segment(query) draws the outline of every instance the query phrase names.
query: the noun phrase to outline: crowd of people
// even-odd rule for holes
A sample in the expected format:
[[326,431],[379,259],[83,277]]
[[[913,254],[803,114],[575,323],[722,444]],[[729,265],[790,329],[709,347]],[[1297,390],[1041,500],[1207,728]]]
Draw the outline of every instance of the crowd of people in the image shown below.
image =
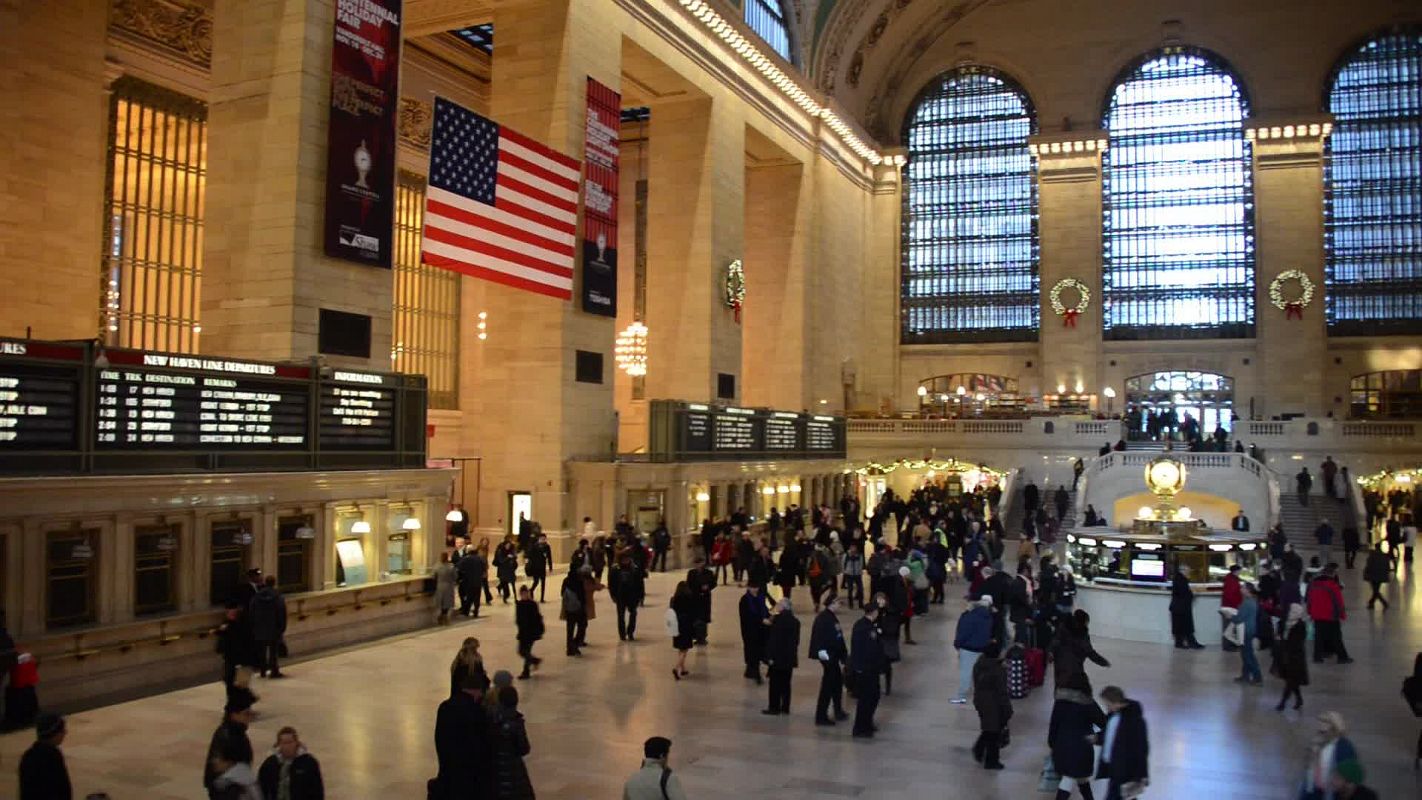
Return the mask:
[[[1149,740],[1144,708],[1117,686],[1094,687],[1087,668],[1112,665],[1092,644],[1089,614],[1075,607],[1076,577],[1047,547],[1067,518],[1072,498],[1064,485],[1043,491],[1029,481],[1023,489],[1023,527],[1010,557],[995,487],[950,495],[942,485],[926,484],[905,498],[887,490],[866,513],[849,497],[838,507],[787,508],[754,527],[743,511],[704,524],[688,543],[692,565],[671,592],[662,620],[674,652],[673,681],[689,678],[687,655],[712,637],[713,592],[734,583],[742,591],[736,604],[745,679],[767,687],[765,716],[791,715],[793,675],[805,659],[820,667],[812,722],[828,728],[849,722],[853,739],[874,739],[880,698],[893,692],[894,666],[914,640],[913,620],[963,602],[952,644],[958,656],[957,686],[950,703],[974,707],[980,731],[970,750],[983,770],[1002,770],[1001,751],[1012,742],[1013,705],[1052,677],[1052,704],[1040,785],[1059,799],[1093,796],[1093,780],[1105,780],[1108,799],[1137,797],[1149,786]],[[477,618],[484,604],[512,604],[520,672],[487,669],[478,638],[466,638],[451,663],[449,695],[435,712],[436,775],[426,786],[430,800],[532,798],[535,792],[524,760],[532,750],[514,682],[531,678],[543,661],[532,652],[545,633],[543,609],[554,564],[546,536],[525,518],[518,534],[495,545],[459,535],[435,572],[438,623],[448,624],[455,613]],[[216,634],[227,700],[204,761],[203,787],[216,800],[311,800],[325,797],[320,765],[291,726],[279,730],[267,757],[259,763],[248,733],[259,699],[252,686],[253,677],[281,678],[287,608],[273,580],[252,569],[234,592]],[[1262,652],[1284,687],[1277,709],[1301,708],[1311,663],[1350,662],[1342,631],[1346,609],[1339,564],[1315,557],[1307,566],[1278,525],[1269,533],[1269,556],[1256,583],[1242,581],[1236,566],[1224,580],[1222,646],[1240,655],[1240,684],[1263,685]],[[635,643],[650,572],[665,569],[670,543],[665,526],[641,535],[622,517],[609,535],[596,531],[588,520],[554,596],[568,658],[580,657],[603,590],[616,610],[619,640]],[[1341,717],[1322,713],[1300,795],[1309,798],[1372,798]],[[63,718],[43,712],[35,717],[36,742],[21,762],[21,800],[71,796],[61,747],[67,731]],[[644,761],[624,786],[627,800],[676,800],[687,795],[669,765],[670,740],[655,736],[644,743]],[[1367,555],[1362,575],[1386,610],[1381,588],[1406,563],[1400,542],[1384,535]],[[1177,648],[1197,649],[1191,581],[1178,569],[1171,586],[1171,622]],[[1395,493],[1376,502],[1377,530],[1410,525],[1413,498]],[[1422,659],[1404,690],[1415,713],[1422,717]],[[795,611],[807,606],[814,611],[807,638]],[[858,611],[847,630],[840,616]],[[1241,511],[1233,526],[1249,529]]]

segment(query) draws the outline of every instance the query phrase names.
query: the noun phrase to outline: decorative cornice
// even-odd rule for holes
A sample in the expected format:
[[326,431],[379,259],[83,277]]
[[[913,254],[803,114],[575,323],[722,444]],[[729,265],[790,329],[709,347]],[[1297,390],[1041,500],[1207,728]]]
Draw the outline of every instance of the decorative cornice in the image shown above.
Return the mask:
[[888,27],[901,12],[911,4],[914,0],[896,0],[893,4],[876,18],[869,30],[861,39],[851,59],[846,76],[846,81],[850,87],[858,87],[864,62],[870,53],[882,38]]
[[211,64],[213,23],[210,9],[203,4],[181,0],[113,0],[109,22],[111,32],[142,45],[153,46],[192,65],[208,70]]
[[885,117],[887,104],[893,101],[908,75],[917,62],[947,31],[973,12],[988,4],[991,0],[960,0],[945,9],[937,18],[922,26],[919,34],[909,46],[897,48],[889,68],[867,104],[862,122],[869,132],[882,140],[896,140],[898,135]]
[[398,138],[402,142],[420,150],[428,151],[430,145],[433,107],[431,103],[408,97],[400,97],[397,127]]

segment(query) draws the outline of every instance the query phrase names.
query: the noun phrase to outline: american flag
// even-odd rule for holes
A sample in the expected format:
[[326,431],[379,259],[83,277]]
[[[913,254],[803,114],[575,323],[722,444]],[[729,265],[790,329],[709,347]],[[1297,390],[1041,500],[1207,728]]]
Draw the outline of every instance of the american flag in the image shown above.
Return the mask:
[[431,155],[421,258],[425,264],[569,301],[572,295],[580,163],[444,98],[437,98],[432,132]]

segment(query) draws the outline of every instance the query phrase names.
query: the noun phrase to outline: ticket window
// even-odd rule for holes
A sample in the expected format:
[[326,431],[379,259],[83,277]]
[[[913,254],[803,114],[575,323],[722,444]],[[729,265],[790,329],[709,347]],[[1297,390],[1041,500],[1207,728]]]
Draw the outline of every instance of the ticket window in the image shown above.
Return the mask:
[[312,560],[311,553],[315,534],[310,516],[280,517],[277,526],[278,537],[277,550],[277,586],[282,593],[298,593],[311,591]]
[[139,616],[174,612],[177,606],[175,569],[177,562],[179,530],[175,525],[140,526],[135,532],[134,557],[134,614]]
[[409,532],[401,531],[389,536],[387,543],[387,572],[391,575],[407,575],[412,574],[411,557],[411,541]]
[[96,621],[96,592],[98,571],[97,530],[51,531],[46,540],[46,627],[50,629],[90,624]]
[[244,581],[252,541],[251,520],[247,519],[213,521],[210,527],[210,566],[209,603],[213,606],[222,606],[237,596],[237,591]]

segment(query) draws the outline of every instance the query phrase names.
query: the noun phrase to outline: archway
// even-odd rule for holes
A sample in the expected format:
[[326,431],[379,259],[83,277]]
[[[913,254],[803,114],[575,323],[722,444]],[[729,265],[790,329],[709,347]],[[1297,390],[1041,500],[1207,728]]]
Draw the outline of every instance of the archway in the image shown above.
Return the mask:
[[1191,431],[1200,438],[1208,438],[1221,429],[1227,435],[1232,431],[1234,415],[1234,383],[1232,377],[1214,373],[1189,370],[1173,370],[1141,374],[1127,378],[1125,386],[1126,421],[1129,439],[1142,441],[1189,440]]

